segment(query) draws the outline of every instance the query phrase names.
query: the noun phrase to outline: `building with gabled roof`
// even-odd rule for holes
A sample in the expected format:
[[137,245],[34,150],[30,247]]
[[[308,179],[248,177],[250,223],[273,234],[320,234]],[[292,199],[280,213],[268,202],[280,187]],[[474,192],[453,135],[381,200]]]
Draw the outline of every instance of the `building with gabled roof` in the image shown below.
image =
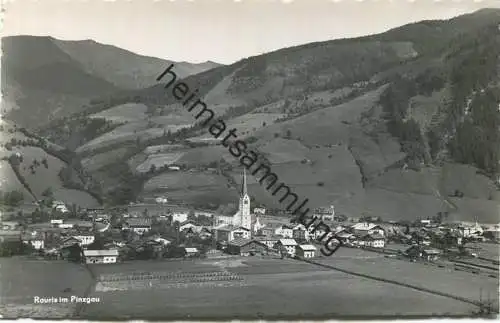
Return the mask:
[[368,234],[374,234],[376,233],[385,236],[385,231],[380,225],[366,222],[362,222],[352,225],[351,228],[352,230],[355,235],[362,237]]
[[297,245],[296,252],[297,256],[304,258],[312,258],[316,257],[317,253],[317,249],[314,245],[308,244]]
[[268,247],[263,243],[255,239],[238,238],[229,242],[226,249],[227,253],[235,255],[247,256],[251,255],[267,253]]
[[114,249],[110,249],[112,250],[84,250],[83,253],[87,264],[103,264],[116,263],[119,255],[118,250]]
[[296,252],[296,248],[298,245],[298,243],[293,239],[281,239],[276,243],[275,248],[278,249],[282,249],[282,248],[286,250],[287,254],[291,256],[291,257],[295,256]]

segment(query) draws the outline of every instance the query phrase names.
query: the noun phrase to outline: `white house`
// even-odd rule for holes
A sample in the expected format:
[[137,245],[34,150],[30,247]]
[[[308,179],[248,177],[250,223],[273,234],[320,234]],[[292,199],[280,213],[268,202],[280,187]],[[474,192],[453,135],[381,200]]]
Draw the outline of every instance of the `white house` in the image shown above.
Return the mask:
[[266,209],[264,208],[259,208],[257,207],[253,209],[253,213],[256,214],[265,215],[266,213]]
[[379,225],[378,225],[371,223],[364,222],[360,222],[353,225],[352,228],[354,232],[355,235],[361,236],[377,234],[384,236],[385,236],[385,230]]
[[373,234],[371,235],[367,235],[361,238],[360,243],[360,244],[368,247],[379,248],[384,248],[385,246],[385,241],[384,236],[383,236],[379,234]]
[[274,233],[277,235],[280,235],[285,238],[293,238],[293,227],[288,225],[282,225],[276,229]]
[[309,244],[306,244],[302,245],[298,245],[296,250],[297,256],[304,258],[313,258],[316,256],[317,248],[313,245]]
[[151,220],[148,218],[130,218],[125,221],[125,222],[122,229],[127,230],[131,230],[135,232],[135,233],[142,234],[151,230]]
[[218,242],[219,241],[228,241],[226,242],[232,241],[239,238],[250,239],[251,235],[251,231],[249,229],[242,227],[238,227],[230,225],[223,225],[223,226],[216,228],[216,233]]
[[155,200],[156,203],[160,204],[164,204],[168,203],[168,199],[164,197],[156,197]]
[[104,264],[115,263],[117,262],[118,254],[118,250],[114,249],[110,250],[83,250],[84,255],[86,263],[89,264]]
[[180,223],[187,221],[189,213],[189,210],[173,210],[171,214],[172,218],[172,222],[178,221]]
[[81,246],[85,246],[89,245],[93,243],[95,239],[95,236],[92,234],[87,234],[79,233],[71,236],[79,240]]
[[32,234],[23,235],[23,242],[30,245],[36,250],[40,250],[44,248],[44,239],[43,234],[41,234],[36,232],[32,232]]
[[296,249],[298,245],[296,241],[293,239],[280,239],[276,244],[276,248],[284,247],[286,251],[291,257],[295,256],[296,252]]

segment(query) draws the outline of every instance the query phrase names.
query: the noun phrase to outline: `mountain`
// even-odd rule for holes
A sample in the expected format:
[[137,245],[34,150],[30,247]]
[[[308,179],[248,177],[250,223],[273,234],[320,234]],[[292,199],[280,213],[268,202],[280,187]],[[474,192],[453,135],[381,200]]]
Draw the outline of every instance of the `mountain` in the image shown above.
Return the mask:
[[[7,102],[3,109],[11,119],[24,126],[40,125],[49,120],[79,111],[93,98],[111,94],[121,90],[134,89],[151,86],[158,71],[169,65],[171,61],[138,55],[113,46],[100,44],[92,40],[78,41],[63,41],[48,37],[24,36],[12,36],[2,38],[2,80],[2,90]],[[179,74],[184,76],[201,72],[218,65],[214,63],[191,64],[187,63],[179,63]]]
[[[378,35],[305,44],[245,59],[228,66],[222,66],[183,78],[191,91],[198,89],[198,96],[242,138],[271,165],[273,172],[303,198],[309,198],[311,207],[335,205],[337,212],[356,217],[367,215],[379,216],[386,220],[411,220],[436,216],[437,212],[448,212],[450,220],[498,221],[500,140],[500,67],[498,54],[500,50],[500,9],[487,9],[448,20],[419,22],[400,27]],[[103,190],[111,203],[126,203],[131,199],[165,194],[173,201],[206,206],[233,203],[241,173],[239,161],[217,142],[213,145],[208,144],[211,135],[199,124],[194,125],[193,115],[174,98],[170,89],[165,89],[166,77],[161,83],[145,89],[125,90],[94,100],[86,111],[56,120],[37,130],[40,134],[76,153],[79,164],[101,182]],[[256,202],[271,207],[284,207],[255,180],[249,180],[249,191]],[[166,166],[172,163],[184,167],[181,172],[169,172]],[[174,71],[179,77],[183,65],[175,65]]]

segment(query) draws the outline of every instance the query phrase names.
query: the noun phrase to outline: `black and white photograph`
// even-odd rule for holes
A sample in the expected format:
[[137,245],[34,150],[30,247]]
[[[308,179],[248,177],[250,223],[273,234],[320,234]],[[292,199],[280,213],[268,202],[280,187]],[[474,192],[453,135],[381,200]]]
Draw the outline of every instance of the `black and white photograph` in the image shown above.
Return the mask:
[[413,0],[239,0],[115,0],[6,0],[2,2],[0,141],[0,319],[210,321],[396,320],[442,318],[499,318],[500,210],[500,5],[499,1]]

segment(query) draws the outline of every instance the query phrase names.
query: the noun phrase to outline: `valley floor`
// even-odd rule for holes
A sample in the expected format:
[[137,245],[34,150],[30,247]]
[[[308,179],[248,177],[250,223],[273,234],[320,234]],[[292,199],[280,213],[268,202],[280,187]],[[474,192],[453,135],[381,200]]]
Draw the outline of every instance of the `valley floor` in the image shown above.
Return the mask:
[[[2,270],[1,284],[9,288],[2,288],[2,316],[7,317],[50,317],[77,316],[82,318],[105,319],[204,319],[256,318],[272,319],[353,317],[364,318],[384,316],[472,315],[478,306],[451,298],[417,290],[392,283],[382,282],[295,260],[252,257],[234,257],[226,259],[173,261],[137,261],[106,265],[94,265],[89,267],[95,279],[92,285],[90,273],[82,266],[52,262],[37,262],[13,259],[1,260]],[[358,273],[389,279],[463,297],[471,301],[478,301],[480,290],[485,300],[488,294],[498,305],[498,280],[463,272],[449,272],[442,268],[385,258],[380,254],[354,249],[341,249],[331,257],[317,260],[317,262]],[[33,296],[59,296],[99,297],[100,302],[78,306],[70,304],[33,305]],[[20,277],[29,276],[28,283],[21,284]],[[61,291],[68,287],[72,289],[68,294]],[[37,275],[36,272],[46,272],[48,275]]]

